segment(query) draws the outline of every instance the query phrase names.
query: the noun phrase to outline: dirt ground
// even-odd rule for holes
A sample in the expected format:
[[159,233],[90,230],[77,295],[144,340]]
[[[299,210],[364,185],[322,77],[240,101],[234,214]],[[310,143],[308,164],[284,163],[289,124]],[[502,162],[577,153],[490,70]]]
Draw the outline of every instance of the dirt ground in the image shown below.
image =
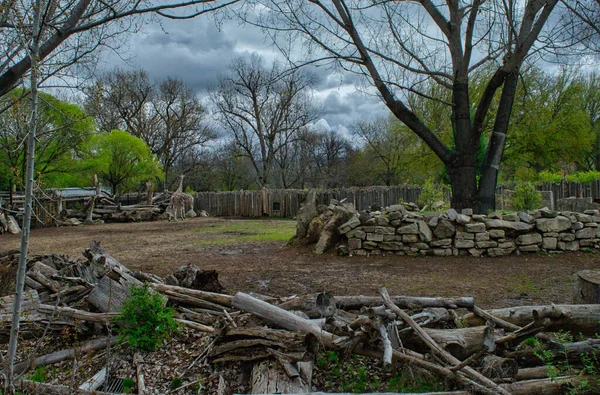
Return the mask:
[[[457,257],[411,257],[403,256],[339,257],[334,254],[314,255],[308,247],[290,246],[283,242],[241,242],[234,245],[208,245],[199,241],[208,236],[197,229],[240,220],[212,218],[196,218],[182,222],[154,222],[37,229],[33,230],[30,245],[30,254],[61,253],[77,259],[92,240],[100,241],[108,253],[130,268],[165,275],[180,265],[192,263],[204,269],[216,269],[220,274],[220,279],[229,294],[241,291],[283,296],[326,290],[338,295],[376,295],[380,286],[386,286],[392,294],[423,296],[474,296],[477,304],[485,308],[548,303],[570,303],[574,273],[583,269],[600,268],[600,261],[595,253],[579,253],[510,256],[499,258],[461,256]],[[1,235],[0,240],[0,251],[19,247],[19,235]],[[267,225],[282,222],[265,220]]]

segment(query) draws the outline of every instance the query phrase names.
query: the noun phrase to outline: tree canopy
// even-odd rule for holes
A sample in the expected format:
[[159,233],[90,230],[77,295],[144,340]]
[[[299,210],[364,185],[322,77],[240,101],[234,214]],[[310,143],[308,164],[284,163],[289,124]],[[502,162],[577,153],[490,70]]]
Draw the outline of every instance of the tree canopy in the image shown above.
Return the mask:
[[114,130],[110,132],[101,132],[92,138],[87,149],[85,168],[89,173],[98,174],[102,181],[111,186],[114,194],[118,194],[124,189],[131,188],[136,184],[149,179],[154,180],[161,180],[164,176],[162,167],[143,140],[124,131]]

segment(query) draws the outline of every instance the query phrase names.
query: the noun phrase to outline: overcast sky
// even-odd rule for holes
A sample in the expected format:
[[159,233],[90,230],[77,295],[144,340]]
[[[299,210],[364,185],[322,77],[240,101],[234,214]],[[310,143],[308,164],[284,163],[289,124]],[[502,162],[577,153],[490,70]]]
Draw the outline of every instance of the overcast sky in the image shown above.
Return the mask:
[[[211,18],[201,17],[191,20],[161,20],[161,23],[151,23],[145,26],[142,32],[132,35],[128,39],[128,50],[123,57],[127,57],[126,62],[114,53],[106,52],[99,66],[100,71],[109,70],[117,66],[126,69],[136,67],[146,70],[151,78],[178,77],[194,88],[201,97],[205,97],[207,90],[216,82],[218,74],[224,71],[233,58],[241,56],[250,56],[253,52],[261,55],[266,62],[272,62],[282,57],[277,50],[271,46],[259,29],[248,26],[241,26],[234,20],[223,21],[219,29]],[[322,119],[318,122],[319,126],[336,131],[348,137],[348,130],[352,124],[360,120],[368,120],[388,116],[388,110],[377,97],[358,92],[355,85],[358,81],[356,76],[347,74],[341,75],[324,68],[311,70],[317,73],[321,81],[316,87],[316,97],[322,104]]]

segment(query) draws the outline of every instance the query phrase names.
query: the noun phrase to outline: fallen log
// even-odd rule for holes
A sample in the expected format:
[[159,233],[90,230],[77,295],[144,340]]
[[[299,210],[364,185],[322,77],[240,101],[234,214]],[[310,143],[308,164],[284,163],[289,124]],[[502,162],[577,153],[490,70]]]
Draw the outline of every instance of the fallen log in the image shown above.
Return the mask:
[[[233,297],[229,295],[193,289],[186,288],[178,286],[164,284],[154,283],[149,285],[159,292],[164,293],[170,291],[174,293],[189,296],[226,307],[231,307]],[[223,309],[220,306],[219,309]]]
[[53,306],[45,304],[41,304],[37,307],[37,311],[49,315],[53,315],[61,317],[65,317],[91,322],[105,323],[111,321],[120,314],[115,312],[109,313],[93,313],[68,307]]
[[[39,357],[34,358],[17,364],[13,367],[14,374],[20,374],[32,368],[40,366],[52,364],[73,358],[77,355],[81,355],[91,351],[114,345],[117,341],[116,336],[111,338],[104,338],[92,340],[85,343],[80,346],[55,352]],[[2,372],[6,375],[6,368]]]
[[58,274],[57,270],[46,265],[40,262],[35,262],[32,266],[27,272],[27,276],[31,278],[45,287],[54,293],[58,293],[60,291],[61,285],[58,281],[53,280],[50,278]]
[[[484,349],[488,352],[492,352],[495,348],[495,342],[492,329],[486,326],[452,329],[433,329],[423,328],[423,331],[427,334],[444,349],[458,359],[463,360],[482,349]],[[404,340],[405,342],[414,343],[417,336],[413,334],[411,339]]]
[[583,376],[565,376],[546,379],[518,381],[508,384],[501,384],[501,387],[514,395],[560,395],[564,393],[563,389],[567,386],[576,387],[583,382],[594,383],[590,388],[593,391],[590,393],[596,393],[593,388],[597,388],[598,382],[598,377],[594,376]]
[[242,292],[238,292],[232,299],[232,305],[237,308],[244,311],[249,312],[267,321],[277,325],[285,329],[314,334],[318,340],[327,347],[331,348],[335,348],[334,341],[339,340],[339,337],[323,330],[319,327],[315,325],[309,320],[300,317],[292,313],[263,301],[262,301]]
[[[598,322],[600,322],[600,304],[588,304],[586,305],[561,305],[539,306],[524,306],[496,309],[487,312],[492,315],[519,326],[524,326],[535,320],[542,322],[546,331],[569,331],[576,334],[581,333],[587,335],[594,335],[598,330]],[[484,325],[484,320],[472,313],[469,313],[463,317],[469,326]]]
[[[421,338],[436,355],[450,364],[457,365],[462,362],[456,358],[442,348],[404,311],[394,304],[388,293],[386,288],[381,288],[381,295],[386,306],[394,313],[412,327],[415,333],[421,337]],[[464,372],[469,378],[474,380],[479,384],[485,387],[490,393],[500,393],[504,395],[510,395],[510,393],[502,389],[494,382],[468,366],[466,366],[459,372]]]
[[[393,296],[391,298],[395,305],[401,308],[412,309],[416,309],[428,307],[441,307],[451,309],[462,307],[465,308],[472,308],[474,305],[474,299],[471,297],[459,297],[453,298],[431,297]],[[334,299],[338,308],[346,310],[360,310],[361,307],[371,307],[381,305],[381,297],[361,296],[336,296]]]
[[[552,376],[556,376],[557,371],[556,367],[546,365],[540,366],[528,368],[520,368],[516,376],[514,380],[519,381],[537,379],[547,378]],[[569,372],[574,376],[580,374],[580,370],[570,367]]]

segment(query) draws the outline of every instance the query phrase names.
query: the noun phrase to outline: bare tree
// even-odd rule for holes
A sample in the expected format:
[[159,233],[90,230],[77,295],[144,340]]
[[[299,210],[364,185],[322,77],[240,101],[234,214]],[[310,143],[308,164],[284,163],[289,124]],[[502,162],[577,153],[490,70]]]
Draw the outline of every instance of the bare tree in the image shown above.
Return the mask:
[[[126,71],[116,69],[100,77],[90,88],[86,89],[87,96],[85,108],[97,120],[101,130],[123,129],[145,141],[162,164],[166,172],[165,188],[168,184],[168,177],[176,163],[182,164],[191,163],[190,161],[181,161],[184,155],[192,155],[191,151],[198,149],[216,136],[205,123],[206,111],[191,88],[180,79],[168,78],[155,84],[151,83],[146,72],[142,70]],[[190,169],[179,167],[179,171],[187,171]]]
[[326,131],[323,130],[315,132],[313,138],[311,164],[306,165],[307,168],[314,166],[318,174],[318,184],[314,186],[328,188],[338,188],[346,185],[347,177],[347,155],[351,148],[350,142],[344,137],[332,130]]
[[[307,1],[297,0],[254,0],[254,10],[243,15],[247,20],[266,29],[287,57],[298,66],[306,64],[334,64],[345,70],[359,74],[372,86],[392,113],[422,139],[446,166],[453,188],[453,207],[473,207],[482,213],[494,207],[494,193],[520,69],[528,57],[567,45],[567,36],[558,18],[550,18],[559,0],[450,0],[443,2],[424,0],[416,2],[394,1],[365,2],[358,0]],[[419,95],[431,100],[443,102],[452,121],[453,145],[445,144],[431,127],[410,108],[407,99],[408,95]],[[487,153],[481,168],[481,178],[477,179],[476,156],[492,100],[496,95],[500,96],[498,109],[488,138]],[[479,101],[473,101],[470,94],[470,75],[485,66],[493,68]],[[448,93],[439,97],[429,96],[430,84],[437,84]]]
[[316,113],[310,99],[310,88],[313,81],[310,75],[301,72],[281,73],[277,64],[268,69],[263,65],[260,57],[253,55],[249,60],[238,58],[231,63],[228,73],[220,78],[219,84],[212,95],[212,100],[217,110],[218,121],[230,134],[233,140],[243,154],[249,158],[257,174],[257,182],[259,186],[267,186],[273,181],[271,177],[276,160],[279,156],[280,161],[284,159],[282,155],[287,146],[298,140],[303,129],[314,117]]
[[600,0],[561,0],[566,9],[562,16],[565,23],[568,27],[568,33],[573,35],[573,41],[583,44],[584,47],[590,49],[596,53],[600,53]]
[[[39,60],[41,69],[40,82],[52,76],[58,75],[96,52],[100,47],[114,44],[116,39],[121,33],[135,31],[141,27],[139,16],[149,14],[176,19],[192,18],[202,14],[220,9],[239,0],[200,0],[155,2],[150,0],[77,0],[65,2],[54,0],[46,0],[41,3],[40,17],[41,25],[39,33]],[[0,7],[0,93],[0,97],[18,85],[31,69],[32,61],[27,53],[27,38],[31,35],[32,27],[31,22],[36,12],[36,2],[7,0]]]

